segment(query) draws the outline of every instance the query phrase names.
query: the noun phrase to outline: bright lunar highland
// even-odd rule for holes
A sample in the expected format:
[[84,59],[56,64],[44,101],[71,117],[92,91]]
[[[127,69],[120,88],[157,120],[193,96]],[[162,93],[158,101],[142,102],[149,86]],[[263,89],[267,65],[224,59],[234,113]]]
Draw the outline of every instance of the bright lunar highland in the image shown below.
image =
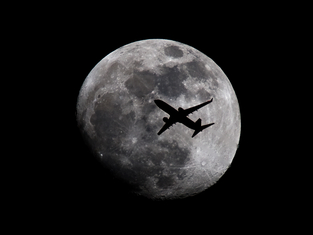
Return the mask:
[[[102,59],[91,71],[82,85],[77,102],[77,117],[78,125],[86,142],[96,156],[103,164],[104,168],[128,185],[133,193],[152,199],[172,199],[188,197],[200,193],[218,181],[230,165],[235,155],[239,141],[241,128],[240,113],[237,97],[229,80],[219,66],[211,59],[193,47],[175,41],[159,39],[152,39],[134,42],[117,49]],[[200,117],[203,124],[215,123],[192,138],[194,131],[181,123],[177,123],[160,135],[156,135],[164,124],[163,118],[170,116],[156,105],[155,100],[162,100],[176,109],[180,108],[187,109],[212,99],[212,102],[188,116],[195,123]]]

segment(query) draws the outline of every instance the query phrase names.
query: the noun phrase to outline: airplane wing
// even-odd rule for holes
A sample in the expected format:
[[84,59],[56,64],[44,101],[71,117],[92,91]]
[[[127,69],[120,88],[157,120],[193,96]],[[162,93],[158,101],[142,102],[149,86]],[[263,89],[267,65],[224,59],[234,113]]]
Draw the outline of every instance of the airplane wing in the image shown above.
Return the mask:
[[201,104],[190,108],[186,109],[183,111],[186,116],[187,116],[195,111],[196,111],[206,105],[212,102],[213,101],[213,97],[212,99]]
[[177,110],[172,107],[168,104],[161,100],[154,100],[154,101],[158,107],[170,115],[175,115],[177,112]]
[[163,126],[157,134],[159,135],[163,133],[164,131],[168,129],[177,122],[173,121],[172,119],[171,121],[171,117]]

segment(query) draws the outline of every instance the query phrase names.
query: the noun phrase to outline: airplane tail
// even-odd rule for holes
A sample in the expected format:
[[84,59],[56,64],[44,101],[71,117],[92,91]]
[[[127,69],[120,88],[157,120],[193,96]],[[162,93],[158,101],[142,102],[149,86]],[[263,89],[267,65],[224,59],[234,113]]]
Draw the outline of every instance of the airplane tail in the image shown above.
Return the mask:
[[195,130],[195,131],[192,136],[192,138],[197,135],[197,134],[210,126],[214,124],[215,123],[212,123],[201,126],[201,120],[200,118],[196,121],[196,125],[198,126]]

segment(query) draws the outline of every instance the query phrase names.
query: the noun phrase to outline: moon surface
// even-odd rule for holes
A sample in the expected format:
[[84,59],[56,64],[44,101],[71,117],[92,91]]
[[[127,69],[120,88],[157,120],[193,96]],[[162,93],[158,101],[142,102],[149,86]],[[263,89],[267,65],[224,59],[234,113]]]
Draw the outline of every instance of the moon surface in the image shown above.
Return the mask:
[[[114,51],[102,59],[91,71],[82,85],[77,102],[77,119],[78,125],[88,145],[107,170],[127,184],[133,193],[152,199],[169,199],[184,198],[200,193],[218,181],[230,165],[235,155],[239,141],[241,128],[239,104],[231,83],[218,65],[211,59],[196,49],[185,44],[170,40],[158,39],[150,39],[130,43]],[[194,122],[201,118],[203,124],[216,123],[192,138],[193,131],[179,122],[160,135],[156,135],[164,124],[163,118],[170,116],[155,105],[154,100],[159,99],[164,101],[176,109],[180,107],[186,109],[212,99],[214,101],[188,116]]]

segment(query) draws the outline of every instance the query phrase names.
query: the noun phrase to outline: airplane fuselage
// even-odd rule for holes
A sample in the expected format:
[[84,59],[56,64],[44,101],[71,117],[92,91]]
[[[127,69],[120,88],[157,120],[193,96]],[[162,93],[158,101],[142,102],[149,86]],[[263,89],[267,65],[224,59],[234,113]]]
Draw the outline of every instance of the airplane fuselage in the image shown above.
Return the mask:
[[181,123],[185,125],[189,128],[195,130],[196,128],[197,127],[195,122],[190,119],[182,113],[172,107],[163,101],[161,100],[156,100],[155,102],[159,108],[166,112],[170,114],[170,120],[174,120],[172,121],[177,122]]
[[198,110],[200,108],[212,102],[213,98],[212,99],[201,104],[184,110],[183,108],[178,108],[178,110],[172,107],[168,104],[161,100],[154,100],[157,106],[165,112],[169,114],[171,116],[168,118],[164,117],[163,120],[165,123],[161,129],[157,134],[159,135],[163,133],[164,131],[168,129],[174,124],[178,122],[181,123],[187,127],[191,129],[195,130],[193,135],[191,136],[193,137],[206,128],[207,128],[215,123],[212,123],[201,126],[201,120],[200,118],[195,122],[188,118],[187,116],[193,112]]
[[[189,128],[195,130],[196,128],[196,123],[190,119],[186,116],[184,116],[178,115],[178,118],[173,120],[175,120],[175,121],[183,124]],[[171,116],[170,118],[172,118]],[[178,111],[177,112],[178,114]]]

